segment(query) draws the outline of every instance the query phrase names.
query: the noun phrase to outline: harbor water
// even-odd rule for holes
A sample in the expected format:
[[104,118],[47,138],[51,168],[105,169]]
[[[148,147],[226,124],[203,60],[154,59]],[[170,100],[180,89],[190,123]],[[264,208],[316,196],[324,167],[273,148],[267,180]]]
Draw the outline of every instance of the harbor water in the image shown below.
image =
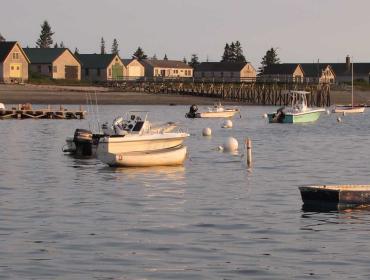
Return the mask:
[[[99,118],[90,113],[86,120],[0,120],[0,279],[255,279],[370,279],[370,212],[366,210],[350,210],[319,212],[302,209],[302,203],[298,187],[303,185],[326,184],[365,184],[370,182],[370,111],[357,115],[341,116],[343,122],[338,122],[336,115],[322,115],[317,123],[300,125],[280,124],[269,124],[262,114],[277,109],[272,107],[241,107],[242,118],[234,117],[232,129],[221,129],[222,119],[185,119],[186,106],[99,106]],[[66,136],[72,136],[76,128],[91,128],[97,122],[109,121],[129,110],[147,110],[151,121],[173,121],[181,123],[192,136],[185,141],[190,155],[183,167],[129,168],[109,168],[95,159],[78,159],[62,154]],[[231,135],[239,141],[239,154],[222,153],[216,149]],[[253,146],[253,168],[247,170],[242,143],[247,137],[251,138]],[[202,137],[202,130],[206,127],[212,128],[212,137]]]

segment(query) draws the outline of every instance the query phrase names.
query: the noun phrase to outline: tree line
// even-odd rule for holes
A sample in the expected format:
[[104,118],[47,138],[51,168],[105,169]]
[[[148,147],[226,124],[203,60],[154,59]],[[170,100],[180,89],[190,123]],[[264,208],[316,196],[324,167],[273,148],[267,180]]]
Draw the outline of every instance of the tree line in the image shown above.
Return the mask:
[[[245,63],[246,59],[244,53],[241,43],[237,39],[237,41],[225,44],[224,51],[222,56],[220,62],[231,63]],[[46,19],[41,25],[41,31],[39,37],[36,42],[36,47],[41,48],[50,48],[54,42],[52,38],[55,33],[51,30],[51,26]],[[277,53],[277,48],[271,48],[267,50],[267,51],[261,62],[261,66],[259,69],[260,74],[262,74],[266,68],[272,65],[281,63]],[[183,62],[186,63],[195,69],[200,63],[199,58],[197,54],[192,54],[189,63],[184,56]],[[140,60],[144,60],[148,58],[143,49],[139,46],[135,52],[133,53],[132,58]],[[111,54],[115,54],[119,55],[119,46],[118,41],[115,37],[111,47]],[[106,50],[105,41],[103,37],[101,37],[100,44],[100,54],[107,54]],[[54,45],[54,48],[66,48],[62,40],[58,45],[57,41]],[[0,41],[5,41],[5,39],[0,33]],[[75,50],[75,54],[78,54],[80,52],[76,46]],[[157,59],[156,55],[155,53],[151,59],[155,60]],[[163,60],[168,60],[166,53]]]

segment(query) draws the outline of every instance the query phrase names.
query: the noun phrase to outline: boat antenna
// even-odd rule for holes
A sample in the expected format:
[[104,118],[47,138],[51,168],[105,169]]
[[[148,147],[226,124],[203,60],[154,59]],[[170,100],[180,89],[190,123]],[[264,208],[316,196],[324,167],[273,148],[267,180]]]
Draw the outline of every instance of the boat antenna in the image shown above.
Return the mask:
[[100,127],[99,112],[99,108],[97,99],[97,95],[96,90],[94,91],[95,97],[96,113],[96,118],[98,127],[98,131],[100,134]]
[[351,99],[352,109],[354,106],[354,66],[353,55],[352,58],[352,64],[351,62],[352,66],[351,64],[352,80],[351,89],[352,95]]
[[[88,115],[90,115],[89,100],[88,92],[86,92],[86,99],[87,111]],[[88,122],[89,130],[91,130],[91,127],[90,118]]]

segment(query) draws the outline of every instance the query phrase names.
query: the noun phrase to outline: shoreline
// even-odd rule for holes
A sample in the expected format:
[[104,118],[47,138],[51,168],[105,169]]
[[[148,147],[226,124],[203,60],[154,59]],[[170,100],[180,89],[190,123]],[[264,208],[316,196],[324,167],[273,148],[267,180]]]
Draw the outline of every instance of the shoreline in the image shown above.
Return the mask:
[[[0,84],[0,103],[9,104],[22,104],[26,103],[37,104],[48,104],[52,105],[59,104],[68,104],[83,105],[87,103],[87,97],[94,99],[96,94],[98,104],[103,105],[189,105],[193,104],[202,105],[212,105],[219,99],[210,97],[202,97],[187,95],[165,94],[142,93],[136,92],[125,92],[113,91],[109,88],[102,87],[70,86],[38,85],[8,85]],[[351,92],[347,90],[336,90],[331,92],[331,104],[341,104],[345,105],[351,103]],[[370,106],[370,91],[355,90],[355,103]],[[252,104],[247,104],[234,101],[223,100],[222,103],[228,105],[254,105]]]

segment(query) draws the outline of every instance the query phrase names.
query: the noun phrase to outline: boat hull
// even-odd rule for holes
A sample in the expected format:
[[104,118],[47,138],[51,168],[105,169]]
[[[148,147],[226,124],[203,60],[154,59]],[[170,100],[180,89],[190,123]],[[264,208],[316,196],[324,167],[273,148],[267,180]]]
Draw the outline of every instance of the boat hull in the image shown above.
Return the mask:
[[364,113],[365,109],[365,107],[361,106],[353,106],[355,107],[349,106],[337,106],[331,111],[334,113],[344,113],[348,114],[359,113]]
[[308,123],[317,121],[324,110],[322,109],[319,110],[311,111],[310,112],[298,113],[297,114],[293,113],[289,113],[285,114],[283,118],[280,120],[275,120],[275,113],[272,113],[268,114],[269,123]]
[[330,207],[334,205],[343,207],[346,206],[350,207],[355,206],[370,206],[370,185],[340,185],[338,186],[309,186],[299,187],[303,203],[309,205],[325,206]]
[[130,135],[115,137],[105,137],[100,140],[97,151],[98,159],[101,154],[110,153],[115,154],[131,152],[140,151],[149,151],[165,149],[181,145],[185,139],[190,135],[186,133],[164,133],[154,135],[150,134],[144,135]]
[[232,118],[235,114],[239,112],[240,111],[234,110],[224,110],[226,111],[218,112],[202,112],[198,114],[199,116],[197,117],[202,118]]
[[115,154],[109,153],[105,154],[104,157],[98,158],[103,162],[107,164],[112,167],[140,167],[163,166],[168,166],[183,165],[186,158],[187,150],[186,146],[178,145],[180,146],[170,148],[153,151],[148,151],[132,152]]

